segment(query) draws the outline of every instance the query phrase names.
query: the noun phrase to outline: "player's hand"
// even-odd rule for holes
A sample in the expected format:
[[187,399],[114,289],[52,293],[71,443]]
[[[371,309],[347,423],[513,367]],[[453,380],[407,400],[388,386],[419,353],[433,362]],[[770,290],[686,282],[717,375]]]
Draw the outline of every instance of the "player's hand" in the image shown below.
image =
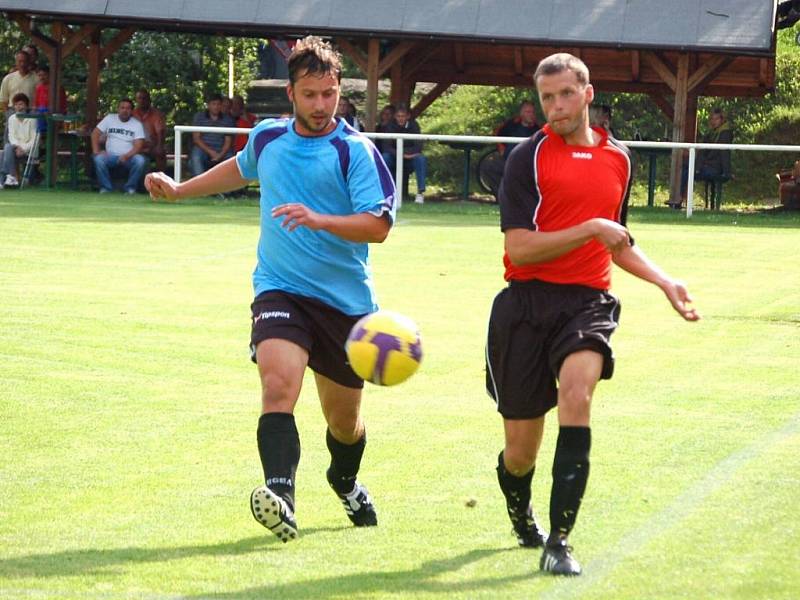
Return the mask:
[[322,216],[301,203],[290,203],[277,206],[273,209],[271,214],[275,218],[284,217],[281,226],[292,232],[301,225],[313,230],[320,230],[324,225]]
[[155,200],[163,198],[169,201],[175,201],[179,199],[179,185],[173,179],[162,172],[156,172],[147,174],[144,181],[146,188],[150,194],[151,198]]
[[661,286],[665,294],[675,310],[687,321],[697,321],[701,318],[698,312],[691,305],[692,299],[683,282],[670,280]]
[[618,252],[628,246],[630,246],[630,237],[627,228],[615,221],[600,218],[592,219],[593,232],[593,237],[607,248],[612,253]]

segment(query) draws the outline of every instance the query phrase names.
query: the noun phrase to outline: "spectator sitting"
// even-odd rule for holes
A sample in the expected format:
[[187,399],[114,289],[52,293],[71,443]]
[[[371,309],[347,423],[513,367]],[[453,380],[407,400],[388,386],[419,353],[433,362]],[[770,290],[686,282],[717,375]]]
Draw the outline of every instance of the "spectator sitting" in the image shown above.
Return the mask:
[[[142,181],[148,162],[141,153],[146,138],[143,125],[138,119],[132,117],[133,103],[130,99],[125,98],[119,101],[117,114],[109,114],[104,117],[92,132],[91,139],[95,169],[101,194],[113,191],[111,173],[112,169],[123,169],[129,174],[123,188],[126,194],[134,194]],[[101,148],[103,139],[105,140],[105,149]]]
[[[231,117],[236,127],[243,128],[252,128],[256,123],[256,116],[250,113],[246,109],[244,99],[241,95],[235,95],[232,97],[231,112]],[[241,151],[246,145],[248,138],[247,134],[235,135],[233,143],[233,150],[236,152]]]
[[149,91],[143,88],[136,92],[135,98],[136,102],[136,107],[132,115],[141,122],[144,128],[146,137],[142,153],[155,161],[157,171],[166,171],[166,124],[164,116],[159,110],[152,105]]
[[[377,125],[375,131],[379,133],[386,133],[390,124],[393,122],[395,113],[395,107],[391,104],[387,104],[382,110],[380,114],[380,121]],[[379,151],[383,154],[387,146],[393,143],[393,140],[381,139],[375,139],[375,144]],[[388,165],[390,169],[392,169],[392,165]]]
[[[695,179],[703,181],[713,181],[717,179],[729,180],[731,175],[731,150],[720,150],[708,149],[698,151],[695,173]],[[733,134],[723,112],[720,108],[715,108],[709,118],[710,129],[702,139],[702,143],[729,144],[733,142]]]
[[[227,134],[194,132],[192,137],[193,143],[190,159],[190,164],[193,175],[197,176],[226,159],[232,157],[232,136]],[[234,127],[232,119],[222,112],[222,96],[217,93],[208,98],[206,111],[197,113],[193,120],[193,126],[212,127]]]
[[[422,153],[423,145],[421,140],[404,140],[404,163],[409,167],[408,174],[412,171],[416,174],[417,182],[417,193],[415,197],[415,202],[420,204],[424,203],[424,194],[426,187],[426,179],[427,163],[425,155]],[[421,130],[416,121],[412,119],[408,108],[401,104],[396,108],[394,121],[390,123],[387,129],[388,133],[415,134],[420,134]],[[396,145],[390,143],[385,148],[383,156],[393,175],[396,171],[390,167],[396,163]]]
[[232,98],[226,96],[222,96],[221,105],[221,110],[222,114],[228,117],[231,117]]
[[612,114],[611,107],[605,104],[601,104],[597,105],[593,104],[589,106],[589,115],[590,125],[604,129],[610,137],[616,137],[611,126],[611,118]]
[[[535,105],[528,99],[519,104],[518,115],[506,120],[494,131],[494,135],[506,137],[530,137],[541,128],[536,119]],[[497,197],[504,170],[505,162],[513,148],[518,144],[505,144],[501,143],[496,146],[501,156],[501,160],[488,161],[485,176],[493,195]]]
[[337,106],[336,116],[346,121],[351,127],[357,131],[362,131],[363,127],[355,115],[355,107],[346,96],[341,96]]
[[7,186],[19,186],[19,181],[17,173],[16,161],[25,157],[30,153],[33,147],[36,131],[36,120],[32,118],[23,118],[29,109],[29,99],[24,93],[17,93],[13,98],[13,104],[14,114],[8,119],[8,133],[9,141],[5,144],[0,165],[0,188]]
[[[698,151],[695,166],[694,179],[698,181],[713,182],[721,182],[728,181],[731,177],[731,150],[718,150],[708,149]],[[709,117],[709,131],[700,139],[701,143],[722,144],[729,144],[733,142],[733,132],[721,108],[714,108]],[[687,196],[688,161],[684,160],[682,168],[681,203],[668,203],[672,208],[680,209]]]

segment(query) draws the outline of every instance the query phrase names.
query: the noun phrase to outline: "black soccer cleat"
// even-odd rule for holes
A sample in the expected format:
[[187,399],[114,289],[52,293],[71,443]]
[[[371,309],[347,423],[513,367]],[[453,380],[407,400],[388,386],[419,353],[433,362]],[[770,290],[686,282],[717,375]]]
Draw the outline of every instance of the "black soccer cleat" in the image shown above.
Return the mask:
[[356,527],[377,526],[377,516],[373,502],[366,488],[356,480],[352,491],[347,494],[342,494],[338,492],[331,481],[331,474],[329,469],[326,475],[329,483],[341,502],[349,519]]
[[254,489],[251,494],[250,503],[251,511],[255,519],[262,525],[276,535],[279,539],[285,543],[297,538],[298,534],[297,526],[293,512],[284,499],[273,492],[267,487],[263,485]]
[[540,570],[551,573],[555,575],[570,576],[577,576],[581,574],[581,565],[571,556],[572,547],[568,546],[565,539],[560,539],[554,542],[548,541],[545,545],[543,553],[540,560]]
[[513,526],[513,530],[518,542],[519,546],[527,548],[538,548],[543,546],[547,538],[547,534],[538,524],[529,505],[524,513],[519,512],[507,504],[507,511]]

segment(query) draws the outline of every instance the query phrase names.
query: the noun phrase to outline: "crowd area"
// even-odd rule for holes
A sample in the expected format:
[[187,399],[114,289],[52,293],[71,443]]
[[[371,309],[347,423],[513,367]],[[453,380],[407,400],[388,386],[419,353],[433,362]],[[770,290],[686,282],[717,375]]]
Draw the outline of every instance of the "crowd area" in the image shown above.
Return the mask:
[[[167,127],[165,115],[152,104],[149,90],[141,87],[132,97],[118,99],[115,112],[107,114],[88,132],[92,157],[88,173],[101,194],[120,189],[125,193],[134,194],[143,191],[142,182],[147,170],[167,171],[169,154],[166,141]],[[36,183],[42,179],[38,166],[42,136],[47,134],[47,114],[67,112],[67,97],[63,87],[57,91],[55,111],[49,88],[49,68],[39,62],[39,52],[33,44],[27,44],[15,54],[15,63],[0,85],[0,110],[4,116],[3,150],[0,159],[0,187],[18,187],[21,183]],[[197,176],[230,157],[246,146],[247,136],[208,132],[194,132],[187,162],[192,176]],[[205,109],[194,116],[192,126],[251,128],[259,121],[258,116],[247,111],[245,98],[239,94],[229,97],[214,92],[206,97]],[[420,127],[407,104],[387,104],[381,111],[374,130],[381,133],[421,134]],[[421,141],[406,141],[403,154],[405,179],[403,187],[407,194],[408,176],[414,173],[416,180],[415,203],[424,203],[427,179],[427,161]],[[529,137],[540,129],[534,102],[526,100],[521,103],[517,114],[500,124],[493,132],[496,136]],[[704,181],[727,181],[730,177],[730,151],[705,151],[698,152],[695,178]],[[499,144],[499,159],[487,163],[482,177],[496,198],[512,144]],[[731,143],[732,131],[722,111],[714,110],[710,116],[708,132],[700,139],[705,142]],[[354,104],[347,96],[341,96],[336,115],[357,132],[365,129]],[[591,123],[613,135],[610,106],[593,104],[590,108]],[[397,159],[396,145],[389,140],[375,140],[381,156],[392,172]],[[684,163],[683,182],[684,201],[688,174]],[[673,208],[681,208],[681,203],[672,203]]]

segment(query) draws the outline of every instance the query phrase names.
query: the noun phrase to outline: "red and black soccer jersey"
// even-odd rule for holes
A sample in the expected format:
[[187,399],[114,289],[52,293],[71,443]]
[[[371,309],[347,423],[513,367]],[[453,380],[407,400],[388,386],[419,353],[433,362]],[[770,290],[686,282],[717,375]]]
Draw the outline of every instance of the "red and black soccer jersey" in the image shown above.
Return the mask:
[[[499,195],[502,231],[519,228],[545,232],[562,230],[597,217],[617,221],[625,226],[632,173],[630,152],[600,128],[593,128],[603,139],[594,147],[568,145],[546,125],[543,129],[515,148],[507,161]],[[590,241],[552,260],[519,266],[510,262],[507,251],[504,256],[505,280],[537,280],[562,284],[577,284],[603,290],[610,288],[611,254],[598,240]]]

